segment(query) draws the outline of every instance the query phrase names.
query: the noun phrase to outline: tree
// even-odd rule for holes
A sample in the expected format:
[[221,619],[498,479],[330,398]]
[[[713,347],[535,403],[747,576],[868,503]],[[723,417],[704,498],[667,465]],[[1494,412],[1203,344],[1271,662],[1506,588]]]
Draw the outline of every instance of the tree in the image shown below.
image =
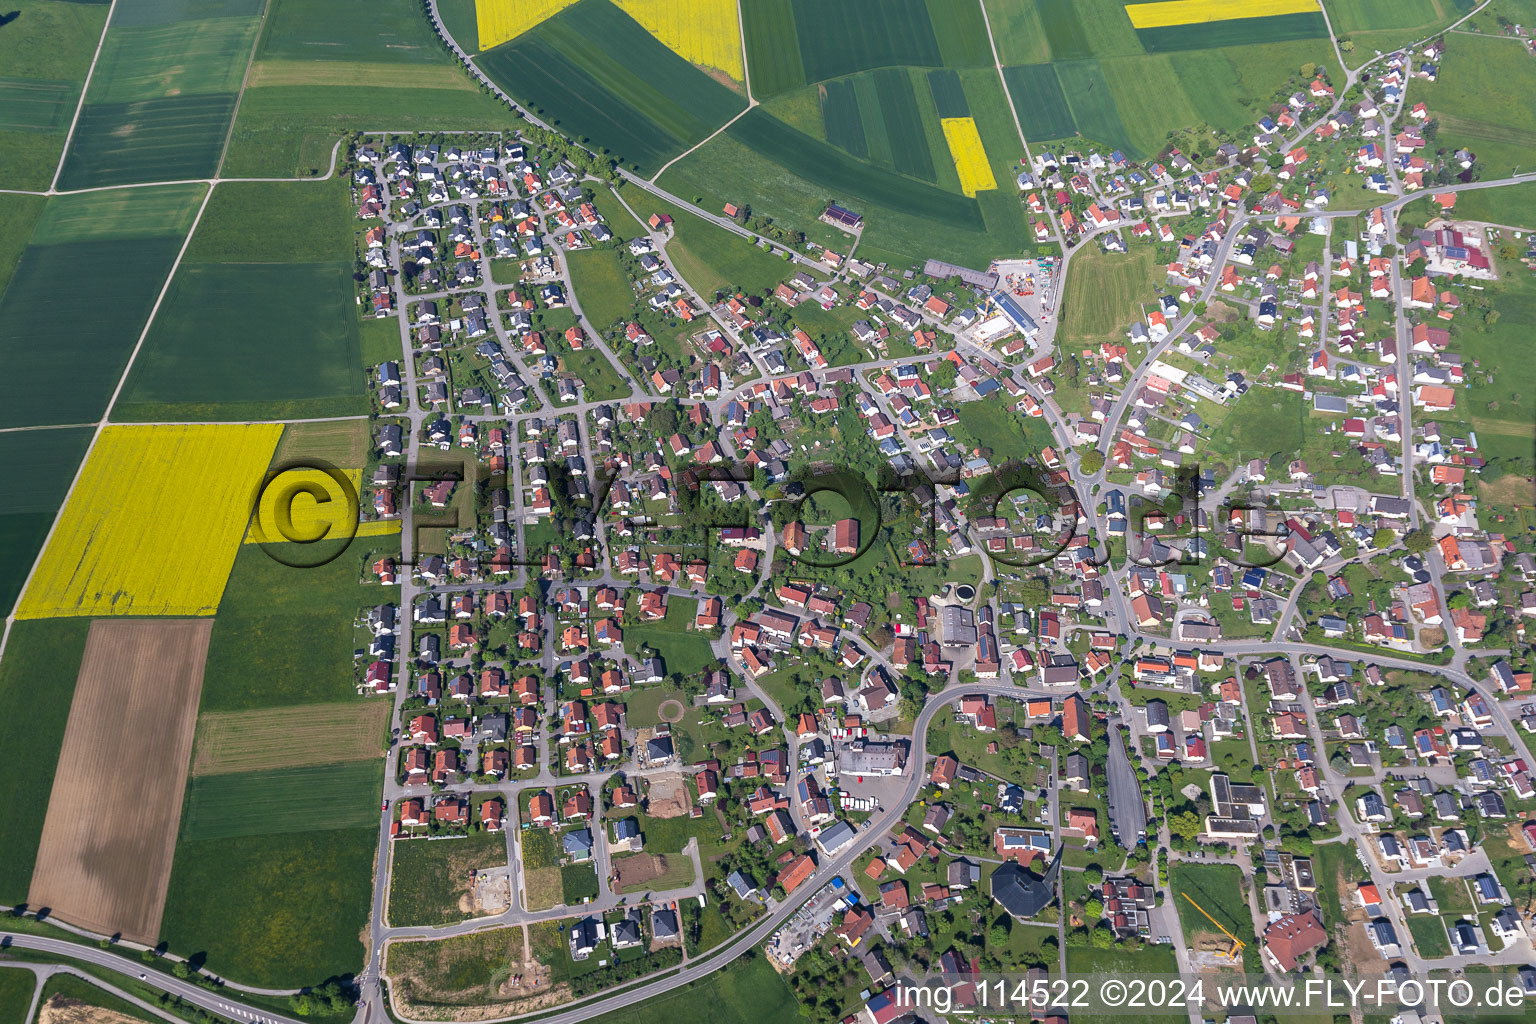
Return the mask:
[[1185,810],[1168,816],[1168,825],[1170,832],[1174,835],[1187,840],[1193,841],[1202,831],[1202,824],[1199,817],[1192,810]]
[[1086,901],[1084,907],[1084,914],[1086,919],[1091,920],[1096,920],[1103,916],[1103,904],[1101,899],[1091,895]]
[[1085,867],[1083,873],[1085,881],[1090,885],[1096,886],[1102,884],[1103,880],[1103,868],[1095,862]]
[[1102,468],[1106,459],[1098,449],[1091,449],[1080,456],[1080,465],[1083,472],[1089,474],[1098,473]]
[[1427,525],[1411,530],[1403,536],[1403,542],[1406,548],[1414,554],[1424,554],[1434,543],[1432,530]]

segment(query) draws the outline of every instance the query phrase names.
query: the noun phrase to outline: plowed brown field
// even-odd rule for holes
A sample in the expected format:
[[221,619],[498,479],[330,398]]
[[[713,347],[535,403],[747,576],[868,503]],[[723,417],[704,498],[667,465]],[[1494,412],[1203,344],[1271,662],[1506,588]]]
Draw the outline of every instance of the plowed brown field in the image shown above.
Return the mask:
[[91,930],[152,944],[158,940],[191,753],[192,739],[212,618],[190,619],[97,620],[91,626],[72,703],[29,894],[29,903]]

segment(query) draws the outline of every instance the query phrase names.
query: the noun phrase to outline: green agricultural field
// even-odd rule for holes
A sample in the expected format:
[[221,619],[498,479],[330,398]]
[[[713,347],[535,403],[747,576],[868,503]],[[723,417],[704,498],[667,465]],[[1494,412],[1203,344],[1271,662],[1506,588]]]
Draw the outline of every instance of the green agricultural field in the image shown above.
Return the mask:
[[460,921],[472,916],[465,908],[470,894],[470,873],[508,866],[507,836],[499,832],[479,832],[460,839],[392,843],[388,918],[392,926],[419,926],[440,925]]
[[383,777],[376,760],[260,771],[196,776],[189,780],[181,827],[180,842],[192,842],[267,834],[322,831],[366,827],[375,822]]
[[1536,230],[1536,183],[1527,182],[1503,187],[1468,191],[1458,194],[1454,214],[1456,220],[1470,220]]
[[236,99],[234,93],[161,97],[128,103],[89,103],[82,109],[59,183],[60,189],[79,189],[114,184],[209,177],[216,171]]
[[370,443],[370,425],[365,419],[326,422],[293,423],[286,425],[272,461],[273,467],[321,460],[341,468],[361,468],[366,464]]
[[[28,246],[0,303],[0,352],[11,372],[0,386],[0,426],[80,423],[98,420],[116,385],[181,244],[180,237],[156,237]],[[52,333],[47,346],[37,346],[37,324],[62,319],[65,329]],[[60,309],[61,298],[82,293],[82,282],[90,282],[88,302],[72,303],[66,314]]]
[[753,110],[727,128],[726,135],[762,155],[780,161],[792,173],[857,203],[860,199],[889,209],[909,211],[910,215],[974,230],[984,230],[980,210],[975,201],[864,163],[796,131],[761,111]]
[[929,182],[937,182],[934,161],[930,149],[921,109],[909,72],[904,68],[882,68],[873,73],[874,86],[890,147],[894,169],[901,173]]
[[673,218],[673,236],[666,244],[666,252],[678,274],[707,298],[727,289],[735,289],[754,294],[766,294],[791,273],[790,268],[783,258],[760,248],[754,243],[630,185],[621,188],[622,196],[641,217],[664,212]]
[[223,182],[215,189],[183,260],[188,263],[239,263],[352,261],[356,252],[353,231],[355,221],[345,182]]
[[1043,141],[1067,138],[1077,133],[1077,126],[1054,65],[1047,63],[1004,68],[1004,74],[1026,138],[1032,141]]
[[937,114],[941,118],[967,117],[971,114],[959,73],[951,69],[938,69],[927,73],[927,80]]
[[0,31],[0,184],[7,188],[40,190],[49,187],[63,150],[65,137],[87,71],[106,22],[107,6],[50,0],[16,0],[6,6],[4,31]]
[[743,98],[677,56],[607,0],[581,0],[518,38],[486,53],[479,63],[486,74],[567,134],[594,147],[612,151],[630,166],[653,170],[671,156],[702,140],[746,106]]
[[26,902],[46,809],[45,794],[50,792],[90,620],[71,618],[17,621],[12,625],[0,671],[0,740],[12,761],[10,768],[0,779],[0,848],[7,852],[0,860],[0,901],[13,905]]
[[0,434],[0,471],[8,480],[25,481],[25,486],[13,486],[0,501],[0,608],[9,613],[48,533],[93,435],[89,427]]
[[827,82],[822,88],[822,110],[826,141],[861,159],[869,156],[865,130],[854,84],[849,80]]
[[624,626],[625,649],[636,652],[643,645],[653,648],[662,656],[668,674],[679,673],[685,676],[693,676],[716,664],[718,660],[713,653],[707,636],[689,629],[697,611],[697,602],[691,599],[673,597],[668,600],[668,609],[665,618],[658,622],[641,622],[632,618]]
[[189,420],[293,418],[364,414],[368,409],[362,374],[353,285],[348,265],[340,263],[183,263],[113,414],[118,420]]
[[594,248],[569,252],[566,256],[576,297],[590,326],[601,333],[617,321],[631,317],[635,301],[634,287],[620,262],[615,250],[611,248]]
[[1536,66],[1519,42],[1499,37],[1459,34],[1449,35],[1437,82],[1415,83],[1416,97],[1427,103],[1440,128],[1435,145],[1450,152],[1465,147],[1477,154],[1480,176],[1487,179],[1510,175],[1517,166],[1526,170],[1536,165],[1536,107],[1527,100],[1536,90]]
[[985,12],[1000,59],[1006,65],[1031,64],[1049,62],[1050,53],[1038,6],[1033,2],[1018,3],[1013,0],[984,0]]
[[991,66],[994,62],[980,0],[926,0],[934,35],[938,44],[943,63],[949,68]]
[[147,189],[118,189],[55,197],[49,200],[32,235],[39,245],[166,235],[181,239],[192,226],[206,189],[198,183]]
[[797,1001],[787,982],[772,967],[765,957],[755,956],[740,961],[673,992],[593,1018],[588,1024],[628,1024],[638,1018],[686,1021],[709,1021],[713,1024],[761,1024],[765,1022],[791,1020],[798,1016]]
[[796,30],[793,0],[757,0],[740,6],[746,50],[747,64],[755,97],[761,100],[806,84],[806,77]]
[[28,1015],[36,982],[36,976],[29,970],[8,967],[0,969],[0,1024],[28,1024]]
[[1347,38],[1354,43],[1354,51],[1345,58],[1353,66],[1369,60],[1375,51],[1389,52],[1403,45],[1430,37],[1440,29],[1469,12],[1477,5],[1471,0],[1323,0],[1333,29],[1341,39]]
[[353,653],[357,646],[352,621],[360,610],[384,599],[384,591],[359,584],[363,543],[360,539],[346,554],[318,568],[295,568],[275,562],[270,553],[295,559],[304,554],[285,545],[242,544],[223,596],[211,637],[200,707],[201,711],[235,711],[357,699],[353,682]]
[[4,292],[33,232],[34,226],[46,208],[47,200],[40,196],[9,194],[0,194],[0,296]]
[[1067,97],[1078,133],[1088,139],[1119,149],[1132,149],[1130,138],[1115,101],[1114,95],[1099,60],[1075,60],[1055,64],[1061,87]]
[[332,976],[354,972],[366,955],[361,940],[367,925],[378,827],[364,827],[178,842],[161,931],[171,950],[187,956],[204,952],[209,970],[246,984],[271,987],[314,985]]
[[176,96],[238,93],[259,25],[259,18],[198,18],[161,25],[129,28],[114,24],[106,36],[87,96],[87,104],[114,104]]
[[1277,388],[1252,390],[1240,400],[1238,407],[1222,421],[1223,433],[1211,440],[1211,452],[1229,457],[1235,463],[1258,457],[1267,458],[1278,453],[1289,453],[1288,457],[1293,457],[1302,450],[1309,432],[1307,404],[1299,393]]
[[[480,91],[431,30],[418,4],[408,0],[381,0],[370,4],[367,18],[360,18],[349,0],[274,0],[260,39],[223,168],[224,175],[284,176],[324,174],[335,142],[362,123],[402,130],[500,130],[507,125],[505,105]],[[473,53],[475,38],[473,0],[460,0],[458,5],[444,3],[439,8],[455,38]],[[469,30],[457,27],[452,15],[466,8]]]
[[610,401],[625,398],[631,394],[631,390],[623,381],[610,359],[601,351],[590,345],[585,349],[578,351],[562,351],[559,356],[560,368],[580,379],[584,384],[583,395],[586,401]]
[[368,369],[385,361],[401,359],[402,345],[399,318],[393,316],[384,318],[366,317],[361,320],[359,327],[360,364]]
[[1141,319],[1140,303],[1155,299],[1160,275],[1151,248],[1138,247],[1125,254],[1107,253],[1089,246],[1075,255],[1067,279],[1066,291],[1061,306],[1062,335],[1058,340],[1058,348],[1065,353],[1074,353],[1087,342],[1113,339],[1121,336],[1133,320]]
[[793,0],[794,19],[806,81],[813,83],[863,70],[904,65],[936,67],[945,63],[925,0]]
[[1263,44],[1302,39],[1328,39],[1327,24],[1321,12],[1287,14],[1141,29],[1134,31],[1147,53],[1174,52],[1254,44]]

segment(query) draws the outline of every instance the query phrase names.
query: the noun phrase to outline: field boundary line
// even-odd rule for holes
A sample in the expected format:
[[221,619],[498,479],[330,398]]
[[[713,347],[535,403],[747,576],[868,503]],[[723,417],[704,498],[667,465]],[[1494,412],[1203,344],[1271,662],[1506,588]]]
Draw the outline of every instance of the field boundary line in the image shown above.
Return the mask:
[[243,100],[243,96],[248,85],[255,55],[263,37],[269,28],[268,19],[271,13],[272,0],[265,0],[259,24],[259,30],[255,33],[248,57],[240,88],[237,93],[236,102],[233,108],[218,162],[215,169],[215,178],[221,173],[231,144],[234,129]]
[[68,157],[75,131],[84,106],[95,68],[99,60],[107,34],[110,29],[118,0],[111,0],[108,10],[107,17],[91,63],[81,87],[80,97],[68,131],[58,164],[46,194],[55,194],[59,180]]
[[744,23],[744,16],[742,10],[742,0],[737,0],[736,5],[738,21],[738,35],[742,52],[743,66],[743,83],[749,103],[749,107],[756,104],[752,91],[750,79],[750,71]]
[[749,97],[749,104],[745,109],[734,116],[709,135],[682,153],[667,161],[649,180],[650,184],[655,184],[663,173],[673,165],[715,138],[748,113],[758,105],[758,101]]
[[[21,603],[34,578],[37,569],[62,520],[64,514],[104,430],[110,424],[110,414],[155,321],[156,316],[169,290],[176,273],[213,193],[213,187],[209,186],[179,251],[168,273],[115,389],[76,470],[73,478],[61,501],[52,523],[40,546],[12,607],[7,614],[5,640],[9,638],[10,626]],[[0,658],[4,653],[4,640],[0,640]]]

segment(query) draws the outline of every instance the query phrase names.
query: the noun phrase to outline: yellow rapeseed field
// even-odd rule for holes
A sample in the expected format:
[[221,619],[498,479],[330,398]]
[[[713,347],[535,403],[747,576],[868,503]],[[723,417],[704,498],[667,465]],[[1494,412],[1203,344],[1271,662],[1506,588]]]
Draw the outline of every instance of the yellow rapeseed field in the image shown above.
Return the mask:
[[108,426],[101,434],[17,609],[18,618],[118,615],[209,615],[215,613],[255,500],[283,428],[278,424],[224,425]]
[[1126,5],[1125,9],[1134,27],[1140,29],[1194,24],[1213,21],[1266,17],[1286,14],[1316,12],[1319,8],[1317,0],[1164,0],[1160,2],[1143,3]]
[[[272,478],[271,484],[262,491],[259,505],[245,538],[246,543],[278,542],[303,538],[338,538],[350,535],[362,537],[399,533],[401,528],[398,520],[357,522],[358,509],[351,501],[363,502],[365,496],[361,489],[361,469],[342,470],[351,486],[351,496],[347,494],[330,474],[318,469],[303,468],[287,470]],[[287,503],[292,530],[278,520],[278,505]]]
[[743,56],[736,0],[616,0],[617,5],[666,46],[690,62],[723,71],[737,82],[744,81]]
[[978,191],[995,189],[997,185],[975,123],[971,117],[957,118],[941,118],[941,126],[960,180],[962,190],[966,196],[974,197]]
[[575,0],[476,0],[476,8],[479,49],[486,50],[516,37],[572,4]]

